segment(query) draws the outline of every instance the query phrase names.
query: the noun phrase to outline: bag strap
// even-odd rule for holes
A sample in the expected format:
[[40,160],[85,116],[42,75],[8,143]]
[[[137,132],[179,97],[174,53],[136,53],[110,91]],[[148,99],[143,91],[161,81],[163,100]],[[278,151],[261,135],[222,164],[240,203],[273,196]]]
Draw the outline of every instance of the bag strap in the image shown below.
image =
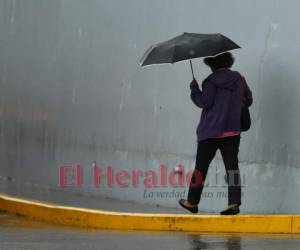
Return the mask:
[[241,91],[240,100],[241,106],[244,106],[244,102],[243,102],[245,98],[244,95],[244,91],[246,82],[244,77],[242,75],[241,78]]

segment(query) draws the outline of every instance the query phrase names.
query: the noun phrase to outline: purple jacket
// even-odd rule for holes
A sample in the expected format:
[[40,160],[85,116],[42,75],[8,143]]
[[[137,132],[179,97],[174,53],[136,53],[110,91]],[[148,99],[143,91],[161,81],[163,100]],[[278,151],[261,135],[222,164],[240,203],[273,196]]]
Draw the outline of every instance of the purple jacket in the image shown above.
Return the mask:
[[[209,138],[213,138],[221,135],[226,131],[240,131],[240,121],[241,99],[241,91],[242,89],[241,84],[243,77],[238,72],[227,69],[220,69],[207,77],[202,84],[202,91],[197,87],[191,88],[191,98],[194,104],[200,108],[202,108],[202,112],[199,124],[197,128],[197,136],[198,142]],[[252,101],[252,93],[247,84],[244,84],[244,104],[251,107]]]

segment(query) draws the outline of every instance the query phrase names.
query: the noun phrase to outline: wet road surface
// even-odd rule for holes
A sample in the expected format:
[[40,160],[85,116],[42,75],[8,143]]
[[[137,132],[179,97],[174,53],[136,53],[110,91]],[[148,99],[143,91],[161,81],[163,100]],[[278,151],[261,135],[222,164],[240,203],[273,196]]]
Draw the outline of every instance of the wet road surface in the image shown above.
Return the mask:
[[125,232],[113,231],[91,230],[75,229],[31,221],[21,217],[17,217],[0,213],[0,250],[32,250],[37,249],[41,250],[48,249],[61,250],[59,249],[88,250],[92,249],[115,250],[176,250],[202,250],[206,249],[223,250],[255,250],[259,249],[270,250],[300,250],[300,235],[282,235],[226,234],[210,234],[167,232]]
[[[184,249],[189,250],[202,250],[206,249],[223,250],[250,250],[254,249],[275,250],[300,250],[300,235],[282,235],[226,234],[207,234],[191,233],[169,232],[129,232],[77,229],[42,223],[33,221],[20,217],[12,216],[4,213],[0,213],[0,250],[8,250],[59,249],[88,250],[92,249],[115,250],[153,250],[180,250]],[[161,213],[186,213],[181,208],[177,209],[157,207],[119,201],[97,197],[84,196],[58,190],[49,189],[38,186],[27,185],[26,184],[0,180],[0,188],[1,192],[19,197],[45,201],[65,205],[115,211],[142,212]]]

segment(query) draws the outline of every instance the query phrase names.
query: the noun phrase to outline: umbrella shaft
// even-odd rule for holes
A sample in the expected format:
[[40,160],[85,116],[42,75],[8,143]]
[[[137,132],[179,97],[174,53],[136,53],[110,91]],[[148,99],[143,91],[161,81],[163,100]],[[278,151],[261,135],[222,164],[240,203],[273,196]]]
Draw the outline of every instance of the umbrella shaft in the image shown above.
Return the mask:
[[193,78],[194,79],[195,79],[194,74],[192,62],[190,59],[190,65]]

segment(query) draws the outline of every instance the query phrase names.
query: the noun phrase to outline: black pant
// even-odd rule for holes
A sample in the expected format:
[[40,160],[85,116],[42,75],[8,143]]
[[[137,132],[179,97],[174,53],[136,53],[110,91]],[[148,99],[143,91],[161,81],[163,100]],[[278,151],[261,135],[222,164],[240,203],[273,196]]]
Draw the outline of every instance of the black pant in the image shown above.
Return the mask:
[[228,205],[235,204],[241,205],[241,184],[239,168],[238,163],[238,156],[240,141],[240,135],[236,136],[221,138],[213,138],[198,142],[196,161],[196,165],[191,181],[189,189],[188,198],[189,203],[196,205],[199,203],[204,183],[208,170],[209,166],[215,155],[217,150],[220,149],[223,160],[225,167],[227,176],[228,188]]

